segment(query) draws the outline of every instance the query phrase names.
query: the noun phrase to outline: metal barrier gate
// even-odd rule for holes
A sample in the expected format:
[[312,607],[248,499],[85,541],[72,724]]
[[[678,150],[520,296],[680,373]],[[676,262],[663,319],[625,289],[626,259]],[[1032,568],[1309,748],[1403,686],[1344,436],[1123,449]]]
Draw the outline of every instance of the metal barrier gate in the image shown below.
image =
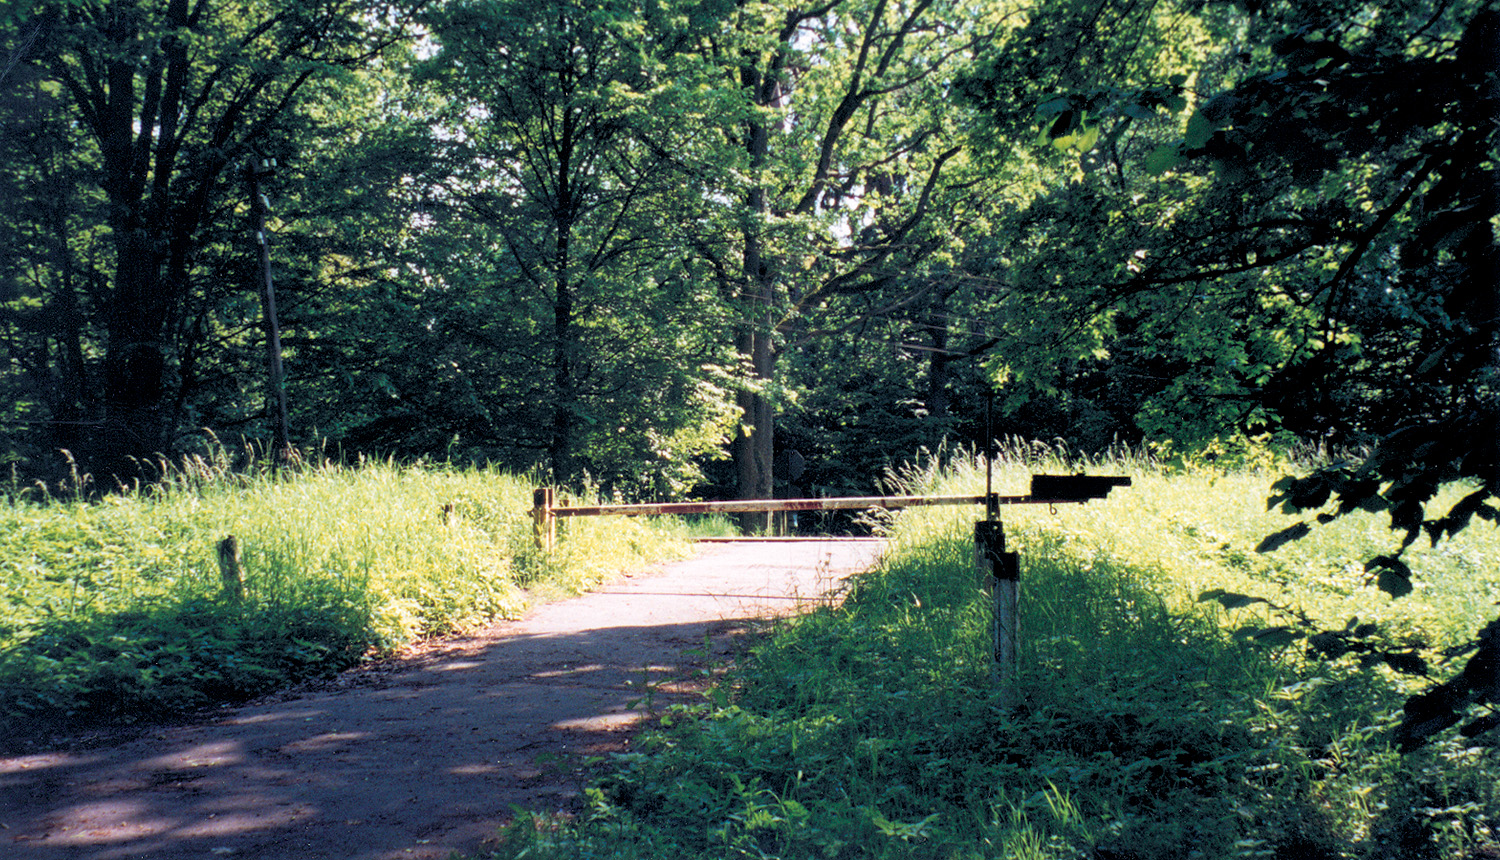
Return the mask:
[[627,516],[759,512],[791,512],[880,509],[893,510],[919,506],[984,504],[990,520],[997,520],[999,506],[1021,504],[1069,504],[1104,498],[1114,486],[1130,486],[1129,477],[1073,475],[1032,475],[1030,494],[1004,496],[993,494],[938,496],[885,496],[747,500],[571,506],[557,503],[553,488],[534,489],[533,520],[538,547],[549,552],[556,544],[556,519],[589,516]]
[[978,576],[992,595],[994,604],[992,634],[994,680],[1010,689],[1015,671],[1019,585],[1019,554],[1007,551],[999,510],[1001,505],[1028,504],[1070,504],[1105,498],[1114,486],[1130,486],[1131,478],[1118,476],[1032,475],[1029,495],[1004,497],[991,492],[987,465],[987,493],[980,495],[942,496],[890,496],[752,500],[575,506],[557,505],[553,488],[535,489],[533,515],[537,545],[549,553],[556,543],[556,522],[559,517],[665,515],[719,513],[854,510],[881,508],[888,510],[937,505],[985,504],[987,518],[975,523],[975,565]]

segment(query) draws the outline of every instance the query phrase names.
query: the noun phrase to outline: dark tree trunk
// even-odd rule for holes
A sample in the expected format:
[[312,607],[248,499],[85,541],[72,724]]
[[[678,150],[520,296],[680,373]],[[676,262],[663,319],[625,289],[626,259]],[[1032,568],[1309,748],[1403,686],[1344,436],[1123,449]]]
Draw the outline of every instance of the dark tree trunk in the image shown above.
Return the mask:
[[554,221],[556,232],[552,266],[554,288],[553,373],[554,395],[553,420],[549,456],[554,482],[563,483],[573,478],[578,403],[576,359],[575,300],[572,278],[572,236],[576,221],[577,205],[573,183],[573,157],[578,128],[575,114],[570,107],[564,114],[558,151]]
[[558,277],[557,282],[557,295],[554,307],[554,328],[553,373],[554,401],[551,434],[549,446],[549,458],[554,481],[562,484],[573,477],[576,424],[576,374],[574,366],[574,310],[571,286],[565,277]]
[[[205,334],[202,326],[185,335],[178,324],[192,290],[193,257],[218,209],[219,178],[294,105],[297,94],[315,73],[307,62],[361,63],[364,48],[342,42],[334,30],[339,13],[310,10],[307,20],[288,10],[274,13],[283,24],[299,21],[306,26],[275,30],[282,40],[263,56],[227,55],[218,66],[194,66],[212,58],[214,51],[194,54],[184,33],[193,32],[226,13],[210,1],[169,0],[162,9],[126,0],[75,9],[74,25],[42,61],[77,106],[74,120],[99,146],[97,173],[115,254],[112,282],[94,296],[104,353],[96,382],[98,425],[80,447],[81,460],[102,487],[138,476],[137,458],[171,452],[193,380],[184,378],[179,357],[202,346],[182,339]],[[332,46],[326,60],[316,60],[325,40]]]
[[[775,420],[773,403],[763,390],[774,379],[775,355],[773,347],[774,322],[771,318],[773,287],[771,274],[764,260],[759,236],[746,232],[744,259],[746,319],[737,340],[737,349],[747,366],[753,388],[739,392],[736,401],[742,412],[740,426],[730,449],[735,468],[738,498],[748,500],[773,498],[773,471]],[[746,512],[739,516],[741,529],[748,533],[769,531],[771,522],[770,512]],[[765,211],[765,194],[760,188],[751,193],[751,206],[758,212]]]
[[[742,411],[741,425],[731,445],[731,456],[735,466],[738,495],[739,499],[769,499],[773,496],[774,412],[770,399],[757,391],[742,391],[737,396],[737,404]],[[746,328],[739,338],[738,348],[748,360],[754,381],[760,385],[769,382],[774,371],[774,355],[771,349],[770,333]],[[746,512],[739,516],[741,528],[747,532],[763,532],[769,528],[770,514],[765,512]]]
[[[770,207],[766,188],[755,187],[748,193],[747,206],[754,216],[743,232],[742,286],[740,296],[744,321],[737,337],[737,349],[748,368],[752,389],[739,392],[736,402],[742,412],[739,428],[731,445],[731,458],[735,467],[738,498],[746,500],[769,499],[773,497],[774,406],[763,390],[773,379],[775,359],[772,343],[775,321],[771,319],[774,296],[774,278],[764,254],[760,232]],[[751,121],[746,128],[746,144],[751,167],[758,169],[765,165],[769,152],[769,130],[763,122]],[[748,68],[741,79],[755,91],[758,104],[772,105],[780,96],[774,73],[763,77]],[[740,528],[748,533],[769,531],[771,520],[769,512],[747,512],[739,515]]]
[[112,477],[126,482],[139,474],[132,458],[168,451],[170,441],[167,430],[170,424],[163,401],[168,363],[167,312],[177,298],[163,281],[160,262],[153,238],[144,227],[129,222],[116,225],[116,257],[115,276],[106,326],[106,344],[103,368],[103,425],[94,440],[87,463],[97,481],[107,481]]

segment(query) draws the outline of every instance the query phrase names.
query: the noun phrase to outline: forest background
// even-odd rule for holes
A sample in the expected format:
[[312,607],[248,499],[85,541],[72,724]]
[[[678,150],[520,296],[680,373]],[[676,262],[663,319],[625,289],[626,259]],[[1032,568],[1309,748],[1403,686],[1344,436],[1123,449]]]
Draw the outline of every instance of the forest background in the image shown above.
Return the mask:
[[[0,451],[18,488],[90,478],[102,490],[152,479],[150,463],[246,437],[282,456],[294,448],[492,464],[624,498],[806,495],[868,492],[886,465],[947,441],[979,442],[987,395],[998,388],[1002,435],[1062,439],[1082,453],[1122,444],[1197,456],[1303,444],[1339,454],[1275,488],[1274,503],[1327,520],[1355,510],[1387,511],[1401,548],[1366,561],[1366,573],[1393,595],[1411,590],[1402,549],[1496,517],[1500,490],[1496,134],[1500,103],[1500,12],[1478,0],[1228,2],[1116,0],[662,0],[407,2],[360,0],[20,0],[0,9],[0,390]],[[1435,726],[1498,691],[1470,680],[1426,702]],[[1500,660],[1500,621],[1480,633],[1478,659]],[[1438,510],[1427,503],[1453,484],[1464,491]],[[1306,534],[1300,520],[1262,548]]]

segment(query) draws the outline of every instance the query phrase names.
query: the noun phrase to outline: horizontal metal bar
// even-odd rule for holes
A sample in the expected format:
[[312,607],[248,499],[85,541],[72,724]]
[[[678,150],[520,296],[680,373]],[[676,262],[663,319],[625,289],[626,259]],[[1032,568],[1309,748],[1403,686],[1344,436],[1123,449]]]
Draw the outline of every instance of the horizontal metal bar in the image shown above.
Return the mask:
[[821,543],[844,542],[883,542],[884,538],[872,536],[832,535],[802,535],[780,536],[752,535],[725,535],[689,538],[696,543]]
[[[576,507],[554,506],[549,510],[556,517],[619,515],[625,516],[754,512],[815,511],[881,508],[892,510],[910,507],[965,504],[985,504],[985,495],[968,496],[893,496],[791,499],[743,500],[699,502],[581,506]],[[1027,496],[996,496],[998,504],[1049,504],[1082,503],[1082,499],[1044,499]]]

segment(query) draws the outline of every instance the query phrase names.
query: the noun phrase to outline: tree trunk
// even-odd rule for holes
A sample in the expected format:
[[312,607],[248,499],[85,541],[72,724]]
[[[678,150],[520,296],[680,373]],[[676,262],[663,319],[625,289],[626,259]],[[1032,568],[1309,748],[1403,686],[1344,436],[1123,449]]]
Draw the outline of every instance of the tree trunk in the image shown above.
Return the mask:
[[573,320],[574,314],[571,287],[566,278],[560,277],[557,281],[557,295],[554,310],[553,392],[554,399],[551,435],[548,454],[554,482],[563,483],[572,478],[574,439],[576,432],[576,374],[574,368]]
[[[737,404],[742,411],[741,425],[730,448],[736,474],[738,498],[748,500],[772,498],[773,482],[772,467],[774,451],[774,413],[772,401],[759,391],[742,391],[737,396]],[[774,371],[774,354],[771,349],[770,333],[747,328],[741,333],[738,348],[749,361],[753,380],[758,384],[769,383]],[[746,512],[739,515],[740,528],[747,533],[764,532],[769,529],[771,515],[767,512]]]
[[168,422],[163,403],[167,366],[166,317],[171,301],[149,233],[140,227],[121,225],[116,227],[116,268],[107,327],[107,342],[104,360],[103,426],[96,436],[88,465],[98,482],[127,481],[140,474],[133,458],[168,450]]
[[553,375],[554,391],[553,424],[548,453],[554,482],[563,483],[573,478],[578,395],[575,363],[576,347],[574,285],[571,279],[572,232],[576,221],[576,208],[572,180],[574,147],[577,133],[576,114],[569,107],[564,114],[558,152],[554,222],[556,232],[552,264],[552,277],[554,285]]
[[[106,89],[80,90],[91,106],[102,163],[102,185],[110,205],[109,223],[116,253],[114,279],[108,302],[102,393],[103,424],[94,438],[86,463],[100,484],[129,481],[140,473],[134,458],[168,450],[168,424],[164,399],[169,350],[166,342],[168,317],[178,297],[163,275],[171,214],[148,184],[150,150],[163,72],[161,63],[152,65],[137,86],[136,57],[127,54],[104,63]],[[115,46],[128,46],[138,37],[136,17],[128,10],[112,5],[107,40]],[[156,164],[158,184],[164,184],[171,170],[169,161]],[[183,5],[179,0],[171,8],[179,14]],[[138,96],[143,115],[136,117]]]
[[90,417],[88,378],[88,366],[84,355],[83,338],[84,314],[79,305],[70,267],[71,261],[65,260],[63,266],[65,275],[60,289],[51,299],[52,321],[49,333],[56,345],[55,372],[56,378],[52,388],[51,416],[54,422],[49,435],[51,443],[58,449],[82,451],[88,437],[84,429]]
[[[745,316],[737,341],[737,349],[748,366],[752,388],[737,394],[737,404],[741,410],[740,427],[731,446],[739,500],[768,499],[773,497],[774,408],[764,389],[773,380],[775,355],[772,345],[774,321],[770,319],[774,296],[774,280],[765,258],[760,233],[769,209],[768,193],[764,187],[755,187],[748,194],[747,207],[753,215],[743,232],[742,289],[742,312]],[[757,170],[765,164],[769,151],[769,130],[763,122],[751,122],[747,129],[747,149],[751,166]],[[771,520],[769,512],[747,512],[739,515],[740,528],[746,533],[769,532]],[[763,86],[764,80],[747,70],[743,79],[754,86],[761,104],[772,104],[779,96],[774,84]]]

